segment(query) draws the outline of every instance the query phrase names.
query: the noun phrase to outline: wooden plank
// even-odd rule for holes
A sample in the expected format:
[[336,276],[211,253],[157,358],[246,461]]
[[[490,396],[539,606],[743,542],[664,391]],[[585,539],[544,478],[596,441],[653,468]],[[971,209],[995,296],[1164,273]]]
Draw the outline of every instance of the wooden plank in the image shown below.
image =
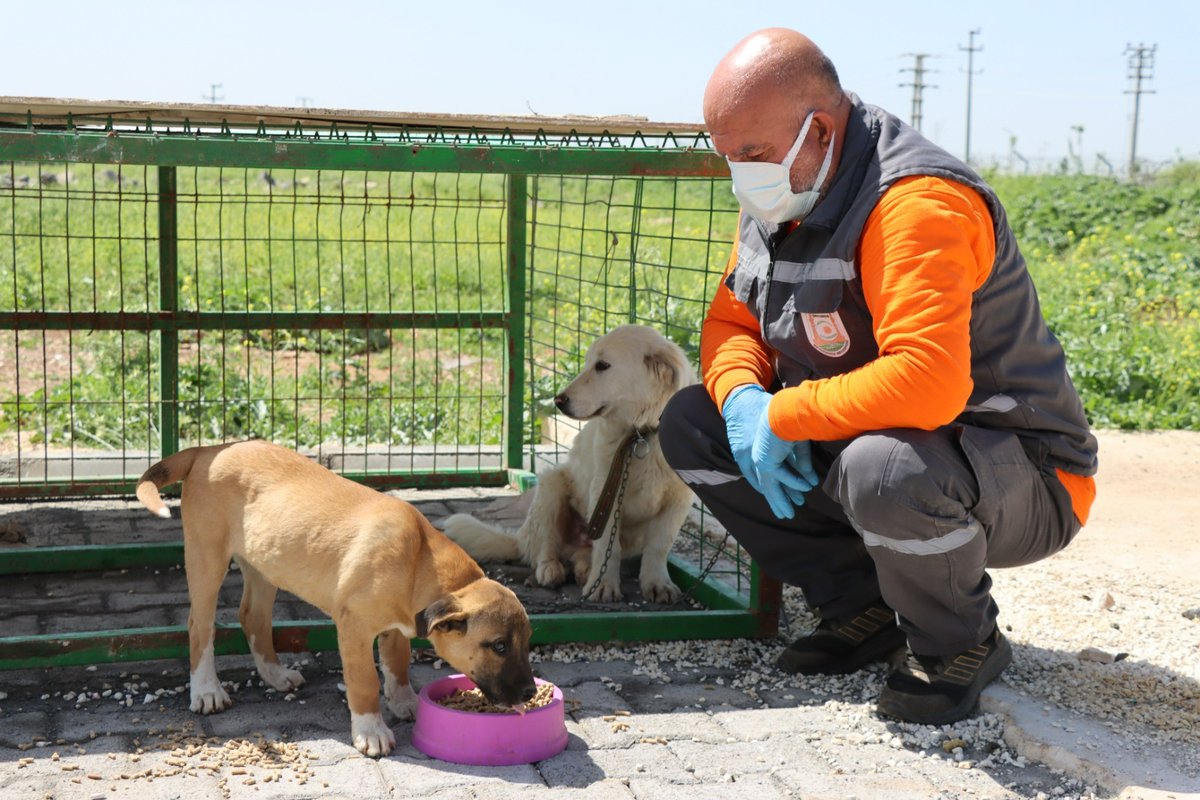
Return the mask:
[[499,131],[596,134],[603,132],[619,135],[672,133],[692,136],[706,130],[700,122],[658,122],[643,117],[622,115],[604,116],[477,115],[440,113],[184,103],[7,96],[0,96],[0,117],[7,117],[17,124],[28,114],[32,114],[38,124],[65,124],[69,117],[97,117],[142,124],[149,118],[156,124],[219,124],[223,122],[242,125],[292,126],[297,125],[327,127],[332,124],[382,128],[409,127]]

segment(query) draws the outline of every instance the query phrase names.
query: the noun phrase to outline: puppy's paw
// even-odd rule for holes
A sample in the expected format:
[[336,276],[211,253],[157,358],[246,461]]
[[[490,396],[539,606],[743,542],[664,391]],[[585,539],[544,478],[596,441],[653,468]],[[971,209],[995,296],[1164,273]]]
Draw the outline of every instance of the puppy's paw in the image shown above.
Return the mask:
[[618,584],[606,581],[594,587],[588,586],[583,591],[588,600],[596,602],[619,602],[622,598],[622,593]]
[[296,689],[303,685],[305,681],[302,675],[298,670],[286,668],[278,664],[264,663],[259,665],[258,670],[260,675],[266,683],[277,691],[286,692]]
[[551,588],[556,588],[564,583],[566,579],[566,573],[564,565],[559,560],[547,560],[536,563],[534,575],[536,583],[540,586]]
[[355,748],[367,756],[376,758],[386,756],[395,747],[395,737],[390,728],[383,722],[382,715],[378,713],[370,714],[356,714],[352,712],[351,740]]
[[202,687],[193,682],[191,693],[190,711],[206,715],[219,712],[231,706],[232,702],[228,694],[218,682],[215,686]]
[[590,563],[586,560],[578,560],[573,563],[574,578],[576,585],[582,587],[587,586],[590,573]]
[[396,683],[394,687],[388,687],[392,690],[385,693],[386,704],[388,708],[399,720],[410,721],[414,719],[419,700],[418,696],[410,684],[401,685]]
[[668,580],[651,580],[641,582],[641,592],[644,599],[650,602],[665,604],[675,604],[682,596],[682,592],[674,583]]

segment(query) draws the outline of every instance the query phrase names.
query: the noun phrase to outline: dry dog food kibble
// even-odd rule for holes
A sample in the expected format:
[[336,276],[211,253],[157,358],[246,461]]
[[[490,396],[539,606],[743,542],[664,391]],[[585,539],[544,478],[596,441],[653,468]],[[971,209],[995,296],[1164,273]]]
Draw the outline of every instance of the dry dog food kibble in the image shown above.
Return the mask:
[[552,684],[543,683],[538,685],[536,695],[521,707],[517,708],[495,705],[489,702],[480,689],[458,690],[437,700],[438,704],[452,709],[480,713],[498,714],[509,713],[522,713],[548,705],[552,701],[554,688]]

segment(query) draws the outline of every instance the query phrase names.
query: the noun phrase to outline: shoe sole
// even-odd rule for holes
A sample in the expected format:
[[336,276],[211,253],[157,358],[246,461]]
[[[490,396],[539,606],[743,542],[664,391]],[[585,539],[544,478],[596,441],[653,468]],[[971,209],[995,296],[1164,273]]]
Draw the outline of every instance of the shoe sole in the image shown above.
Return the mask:
[[871,663],[886,660],[889,655],[906,646],[906,637],[897,627],[871,637],[871,648],[865,646],[854,654],[854,658],[843,662],[832,668],[819,669],[808,667],[799,667],[787,663],[789,651],[785,649],[776,660],[776,666],[782,671],[788,674],[819,675],[836,675],[853,673]]
[[1006,638],[1002,637],[997,645],[996,652],[982,668],[974,684],[958,705],[946,711],[935,714],[927,714],[909,707],[910,700],[919,700],[908,695],[892,694],[885,686],[877,702],[877,711],[881,714],[907,722],[930,725],[940,725],[949,724],[961,720],[973,711],[984,688],[997,678],[1011,662],[1012,658],[1011,646]]

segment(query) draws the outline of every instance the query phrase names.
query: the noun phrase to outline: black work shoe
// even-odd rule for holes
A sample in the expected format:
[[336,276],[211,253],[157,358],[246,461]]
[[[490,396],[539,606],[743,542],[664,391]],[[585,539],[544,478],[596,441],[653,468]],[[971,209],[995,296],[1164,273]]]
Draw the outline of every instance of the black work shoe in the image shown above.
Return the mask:
[[910,722],[935,725],[947,724],[960,720],[973,710],[984,687],[1001,674],[1011,661],[1012,651],[1008,641],[997,629],[983,643],[952,656],[924,656],[909,652],[906,661],[889,676],[878,700],[877,709],[882,714]]
[[888,654],[904,646],[907,638],[898,627],[894,612],[883,604],[875,604],[856,614],[829,620],[822,620],[812,634],[795,641],[781,653],[776,662],[778,668],[790,674],[841,674],[853,672],[873,661],[883,660]]

